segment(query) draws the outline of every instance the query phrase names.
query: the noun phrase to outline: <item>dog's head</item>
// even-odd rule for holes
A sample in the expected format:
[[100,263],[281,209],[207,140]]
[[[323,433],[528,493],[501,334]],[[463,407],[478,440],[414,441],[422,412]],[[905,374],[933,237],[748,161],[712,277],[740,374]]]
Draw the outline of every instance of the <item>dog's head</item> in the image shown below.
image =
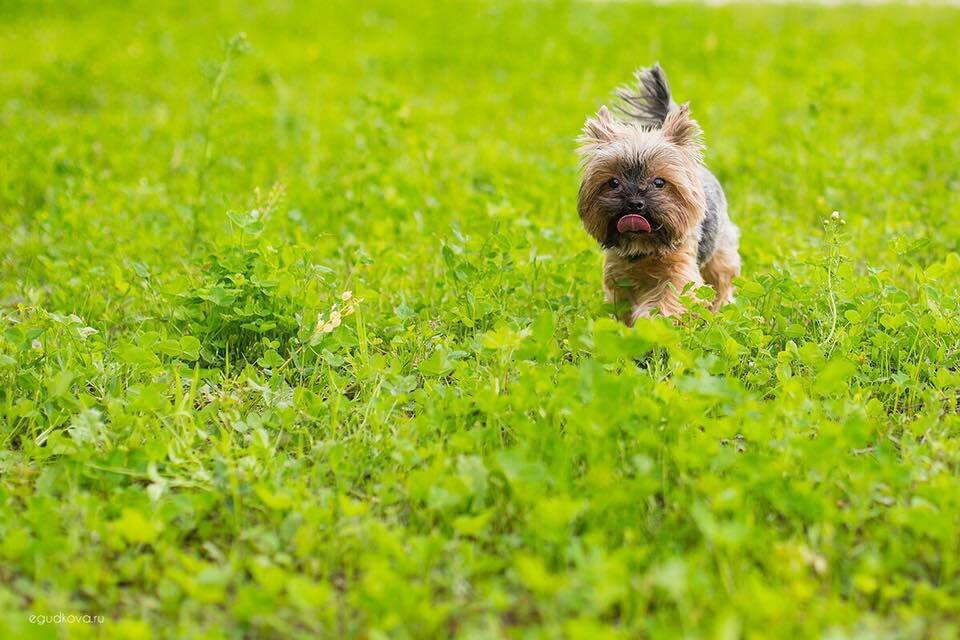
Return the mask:
[[701,128],[690,116],[688,105],[673,105],[659,127],[652,127],[635,121],[625,122],[614,118],[605,106],[585,123],[582,134],[578,139],[583,171],[578,200],[578,212],[585,228],[603,247],[616,250],[627,257],[664,253],[681,245],[695,230],[704,215],[705,199],[699,175],[702,157]]

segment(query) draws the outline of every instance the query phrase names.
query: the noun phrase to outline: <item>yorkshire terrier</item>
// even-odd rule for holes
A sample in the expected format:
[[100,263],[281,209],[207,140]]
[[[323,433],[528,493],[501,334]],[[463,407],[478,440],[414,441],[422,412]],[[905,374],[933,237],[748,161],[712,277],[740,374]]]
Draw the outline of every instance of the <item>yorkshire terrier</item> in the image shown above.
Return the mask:
[[615,118],[604,105],[594,117],[588,119],[578,140],[583,172],[578,199],[578,212],[586,230],[605,250],[603,285],[606,297],[626,324],[633,325],[637,318],[658,311],[663,315],[675,315],[684,311],[679,296],[689,282],[696,286],[706,283],[715,289],[714,310],[733,300],[733,279],[740,274],[741,262],[738,250],[739,229],[728,218],[726,198],[717,178],[703,165],[702,129],[690,115],[688,103],[678,106],[672,99],[667,78],[659,65],[636,71],[636,86],[617,90],[622,118]]

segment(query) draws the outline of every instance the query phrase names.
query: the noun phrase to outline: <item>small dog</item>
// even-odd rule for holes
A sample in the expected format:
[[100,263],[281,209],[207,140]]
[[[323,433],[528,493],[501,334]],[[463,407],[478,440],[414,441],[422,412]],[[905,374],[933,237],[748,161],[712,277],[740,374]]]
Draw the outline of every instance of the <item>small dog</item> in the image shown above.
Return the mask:
[[674,315],[684,311],[678,298],[687,283],[712,285],[716,293],[712,306],[714,310],[733,299],[732,280],[740,274],[741,263],[738,251],[739,231],[728,217],[726,199],[717,178],[702,164],[702,130],[690,115],[688,104],[674,104],[666,77],[659,65],[636,71],[637,86],[619,88],[620,110],[628,120],[615,119],[604,105],[594,117],[588,119],[578,140],[583,173],[578,199],[578,212],[585,228],[605,249],[603,283],[606,299],[614,304],[622,320],[628,325],[658,309],[662,315]]

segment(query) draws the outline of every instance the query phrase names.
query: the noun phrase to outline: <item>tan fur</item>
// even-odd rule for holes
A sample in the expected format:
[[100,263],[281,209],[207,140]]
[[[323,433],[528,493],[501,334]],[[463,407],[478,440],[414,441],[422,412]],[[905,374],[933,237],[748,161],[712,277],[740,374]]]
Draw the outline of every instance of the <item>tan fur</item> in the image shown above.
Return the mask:
[[649,166],[650,173],[667,179],[672,197],[663,210],[669,244],[653,243],[653,237],[637,236],[621,250],[626,256],[652,252],[672,251],[689,237],[703,216],[704,195],[696,173],[701,153],[699,128],[683,108],[684,122],[674,118],[670,129],[648,130],[631,123],[610,122],[607,110],[602,108],[596,118],[589,120],[580,139],[582,145],[580,150],[585,156],[578,209],[585,228],[599,241],[603,240],[609,218],[596,201],[608,180],[619,173],[624,163],[640,159]]
[[637,318],[649,316],[655,310],[666,316],[680,314],[684,310],[677,297],[687,283],[704,284],[696,263],[696,246],[691,241],[676,250],[666,254],[651,255],[632,260],[613,250],[606,251],[603,283],[607,301],[614,304],[619,310],[621,320],[631,327]]
[[741,261],[738,251],[738,240],[736,229],[730,225],[725,225],[718,239],[718,244],[713,256],[707,262],[703,264],[700,270],[703,280],[714,288],[716,294],[711,308],[714,312],[724,305],[733,302],[733,293],[734,289],[732,280],[741,274]]
[[[614,118],[605,106],[586,122],[579,140],[583,174],[578,197],[578,212],[586,231],[605,247],[603,286],[607,301],[613,303],[620,318],[629,325],[657,310],[665,316],[684,312],[678,294],[690,283],[697,286],[708,284],[715,288],[714,310],[733,300],[733,279],[741,273],[737,229],[727,216],[725,199],[715,178],[702,166],[702,129],[691,116],[688,105],[673,104],[661,68],[638,72],[639,91],[629,104],[642,115],[628,122]],[[619,232],[617,221],[635,206],[640,206],[641,215],[648,220],[649,232]],[[709,221],[709,234],[702,248],[699,243]],[[705,184],[710,186],[710,216],[707,220],[708,196]]]

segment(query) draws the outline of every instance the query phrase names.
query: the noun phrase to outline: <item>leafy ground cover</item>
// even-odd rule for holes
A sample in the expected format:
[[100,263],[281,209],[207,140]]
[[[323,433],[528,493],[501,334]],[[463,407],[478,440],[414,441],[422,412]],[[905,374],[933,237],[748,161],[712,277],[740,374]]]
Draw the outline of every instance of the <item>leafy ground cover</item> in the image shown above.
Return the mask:
[[[960,258],[960,91],[955,50],[960,12],[944,7],[663,6],[626,3],[233,3],[6,2],[0,5],[0,323],[0,634],[4,637],[185,637],[956,638],[960,632],[960,422],[957,418]],[[630,331],[612,321],[599,292],[600,253],[579,226],[574,204],[578,178],[573,140],[582,122],[636,66],[660,60],[706,130],[709,164],[725,184],[743,238],[744,274],[735,304],[712,316],[696,295],[678,323],[655,318]],[[103,623],[47,621],[55,615],[103,616]]]

